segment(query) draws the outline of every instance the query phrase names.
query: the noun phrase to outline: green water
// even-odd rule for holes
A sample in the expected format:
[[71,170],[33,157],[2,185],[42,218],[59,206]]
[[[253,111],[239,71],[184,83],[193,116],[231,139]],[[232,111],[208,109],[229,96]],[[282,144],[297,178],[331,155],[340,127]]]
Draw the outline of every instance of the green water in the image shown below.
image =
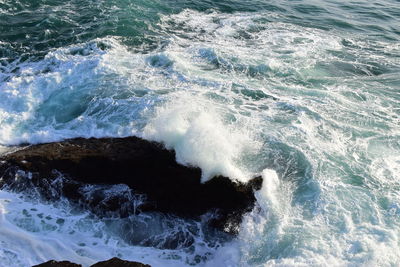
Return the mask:
[[246,216],[236,239],[219,250],[213,247],[211,254],[183,251],[183,255],[199,253],[201,260],[185,261],[181,255],[175,264],[254,266],[267,265],[288,266],[398,266],[400,262],[400,42],[400,2],[392,0],[376,1],[57,1],[0,1],[0,144],[5,146],[28,142],[39,143],[80,136],[89,137],[136,135],[163,143],[176,151],[178,161],[184,164],[201,166],[204,181],[217,174],[223,174],[243,182],[269,168],[277,173],[277,179],[269,172],[264,172],[264,189],[257,193],[258,207]]

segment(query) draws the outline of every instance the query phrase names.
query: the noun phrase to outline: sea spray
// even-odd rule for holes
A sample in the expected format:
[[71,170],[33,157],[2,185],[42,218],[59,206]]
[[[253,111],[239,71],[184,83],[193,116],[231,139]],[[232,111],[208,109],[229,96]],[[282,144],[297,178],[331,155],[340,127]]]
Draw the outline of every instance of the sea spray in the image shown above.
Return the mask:
[[179,97],[158,108],[155,113],[155,117],[149,121],[143,131],[144,138],[164,143],[168,149],[173,149],[176,153],[176,158],[179,163],[186,165],[200,167],[202,171],[202,181],[204,182],[217,175],[223,175],[242,182],[248,181],[251,177],[249,173],[240,166],[240,156],[247,150],[256,149],[256,141],[252,139],[250,132],[244,128],[240,129],[236,128],[234,123],[229,124],[225,123],[217,109],[213,107],[209,100],[193,96],[189,97],[185,94],[183,97]]
[[263,200],[269,202],[268,207],[269,205],[269,209],[278,209],[280,205],[284,205],[284,203],[280,203],[279,198],[280,191],[279,188],[280,182],[277,174],[274,170],[266,169],[262,171],[263,183],[261,190],[258,194],[262,196]]

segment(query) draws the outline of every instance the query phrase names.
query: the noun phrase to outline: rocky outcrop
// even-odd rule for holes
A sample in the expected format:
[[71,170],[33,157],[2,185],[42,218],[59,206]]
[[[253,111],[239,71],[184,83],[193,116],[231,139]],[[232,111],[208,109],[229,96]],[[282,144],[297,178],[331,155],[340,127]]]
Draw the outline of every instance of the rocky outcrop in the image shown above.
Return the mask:
[[[118,258],[114,257],[114,258],[104,261],[99,262],[92,265],[89,267],[152,267],[149,265],[137,262],[122,260]],[[31,267],[82,267],[82,265],[73,263],[68,261],[58,261],[50,260],[50,261],[37,265]]]
[[91,266],[92,267],[151,267],[150,265],[144,264],[137,262],[128,261],[122,260],[118,258],[112,258],[112,259],[105,261],[99,262]]
[[32,266],[33,267],[82,267],[82,265],[73,263],[68,261],[59,261],[51,260],[44,263]]
[[[62,195],[72,200],[99,209],[99,202],[102,210],[118,210],[121,205],[121,199],[117,197],[103,201],[106,196],[102,194],[93,194],[89,202],[82,189],[82,184],[126,184],[138,194],[144,194],[147,200],[137,207],[139,211],[155,211],[173,214],[184,217],[196,217],[213,210],[218,211],[219,217],[211,222],[215,226],[229,232],[234,228],[226,226],[237,225],[243,213],[252,209],[255,199],[253,192],[261,187],[262,179],[257,177],[247,184],[236,183],[225,177],[216,177],[205,183],[200,182],[201,172],[199,168],[189,167],[181,165],[176,162],[174,152],[165,149],[162,145],[135,137],[119,138],[86,139],[80,138],[60,142],[28,146],[17,151],[3,156],[0,165],[0,186],[8,186],[13,189],[20,189],[21,181],[29,181],[30,185],[42,189],[43,195],[48,198],[56,198]],[[54,186],[61,173],[65,178],[59,193],[47,189]]]

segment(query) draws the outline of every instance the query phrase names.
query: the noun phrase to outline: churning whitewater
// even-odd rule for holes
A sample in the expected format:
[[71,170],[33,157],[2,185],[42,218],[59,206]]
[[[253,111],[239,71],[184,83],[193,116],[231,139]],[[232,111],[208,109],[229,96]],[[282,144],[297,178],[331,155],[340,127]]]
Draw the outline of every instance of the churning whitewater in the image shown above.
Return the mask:
[[[13,192],[4,188],[0,192],[0,266],[29,266],[49,260],[69,260],[86,266],[115,256],[158,266],[395,266],[400,264],[400,6],[396,0],[366,1],[344,3],[333,1],[224,1],[220,3],[188,1],[121,1],[117,0],[62,3],[58,1],[0,1],[0,153],[6,153],[18,144],[51,142],[77,137],[123,137],[133,135],[161,143],[176,153],[176,161],[184,165],[201,167],[203,183],[216,175],[223,175],[244,183],[256,175],[263,175],[263,186],[256,194],[256,207],[243,218],[238,236],[231,238],[204,232],[200,222],[153,214],[140,214],[125,218],[100,219],[87,211],[77,209],[66,200],[43,202],[35,191]],[[178,234],[183,236],[182,243],[166,248],[167,238]],[[111,194],[117,192],[132,194],[123,184],[104,189]],[[132,202],[141,201],[132,196]]]

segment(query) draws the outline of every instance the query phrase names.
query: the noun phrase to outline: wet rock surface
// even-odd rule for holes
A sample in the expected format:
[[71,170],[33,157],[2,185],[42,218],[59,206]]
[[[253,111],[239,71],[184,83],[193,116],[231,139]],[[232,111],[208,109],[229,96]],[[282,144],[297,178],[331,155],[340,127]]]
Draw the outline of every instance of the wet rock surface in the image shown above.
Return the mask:
[[92,267],[151,267],[150,265],[144,264],[137,262],[128,261],[122,260],[118,258],[112,258],[112,259],[105,261],[99,262],[91,266]]
[[[118,258],[113,258],[106,261],[101,261],[90,266],[93,267],[152,267],[149,265],[137,262],[123,260]],[[51,260],[49,261],[32,267],[82,267],[82,265],[73,263],[68,261],[57,261]]]
[[[201,172],[199,168],[187,167],[176,163],[174,152],[165,149],[162,145],[135,137],[118,138],[86,139],[80,138],[52,143],[27,146],[17,151],[4,155],[0,159],[0,187],[6,186],[13,190],[20,190],[28,184],[38,189],[46,199],[65,197],[76,202],[83,203],[93,211],[98,214],[111,211],[118,211],[122,217],[134,212],[152,211],[172,214],[183,217],[195,218],[211,211],[217,211],[218,216],[210,221],[211,225],[227,232],[235,233],[235,227],[240,223],[242,215],[253,208],[255,202],[254,191],[261,187],[262,181],[261,177],[255,178],[246,184],[232,182],[229,178],[220,176],[216,177],[205,183],[200,182]],[[141,205],[125,207],[127,202],[132,201],[132,195],[127,193],[114,195],[101,190],[97,192],[92,190],[88,198],[88,184],[105,185],[125,184],[135,192],[134,196],[143,196],[144,201],[137,201]]]
[[51,260],[44,263],[32,266],[33,267],[82,267],[82,265],[73,263],[68,261],[59,261]]

